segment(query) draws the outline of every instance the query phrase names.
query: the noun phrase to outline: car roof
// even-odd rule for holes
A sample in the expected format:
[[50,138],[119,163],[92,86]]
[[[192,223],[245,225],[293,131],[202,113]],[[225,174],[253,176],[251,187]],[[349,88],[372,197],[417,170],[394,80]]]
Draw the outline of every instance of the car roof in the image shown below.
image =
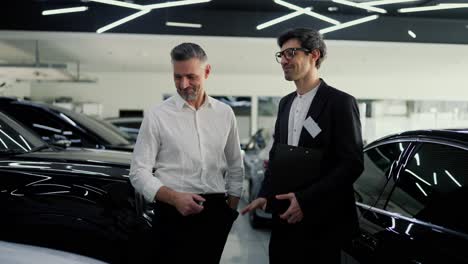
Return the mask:
[[460,143],[464,145],[468,145],[468,129],[458,128],[456,129],[435,129],[419,130],[407,131],[399,133],[386,136],[376,140],[366,145],[366,149],[376,145],[378,145],[388,141],[402,139],[400,140],[415,139],[431,139],[443,141],[448,141],[456,143]]

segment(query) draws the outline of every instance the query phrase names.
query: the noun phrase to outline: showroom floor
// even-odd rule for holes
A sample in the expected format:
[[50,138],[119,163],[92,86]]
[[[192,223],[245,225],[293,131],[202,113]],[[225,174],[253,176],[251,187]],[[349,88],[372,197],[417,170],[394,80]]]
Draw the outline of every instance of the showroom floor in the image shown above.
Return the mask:
[[[253,264],[268,263],[268,244],[270,233],[268,229],[260,230],[254,229],[250,226],[247,215],[239,215],[231,230],[222,256],[221,263],[224,264],[238,263]],[[245,204],[241,204],[238,208],[242,208]]]
[[[239,215],[230,232],[221,260],[220,264],[232,264],[236,263],[249,264],[259,264],[268,263],[268,244],[270,233],[269,229],[254,229],[249,225],[248,215]],[[357,264],[357,262],[343,252],[342,259],[342,264]],[[240,209],[244,207],[245,203],[242,200],[238,208]]]

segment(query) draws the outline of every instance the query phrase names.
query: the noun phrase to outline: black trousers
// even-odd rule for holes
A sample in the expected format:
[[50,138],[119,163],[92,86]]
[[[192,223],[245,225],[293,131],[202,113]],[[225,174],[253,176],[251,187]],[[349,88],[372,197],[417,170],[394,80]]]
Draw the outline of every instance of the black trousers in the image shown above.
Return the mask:
[[206,195],[202,195],[206,200],[203,204],[204,208],[201,213],[187,216],[182,216],[175,207],[161,202],[157,203],[155,207],[155,217],[153,223],[153,236],[156,241],[156,248],[154,252],[154,263],[219,263],[229,233],[233,223],[238,216],[239,213],[228,206],[226,202],[226,196],[223,194],[210,194]]
[[327,232],[320,232],[314,231],[320,228],[312,226],[306,222],[302,222],[294,224],[289,224],[277,216],[273,216],[273,223],[269,246],[269,256],[270,264],[285,263],[335,264],[341,264],[341,252],[340,243],[336,241],[331,237],[323,234]]

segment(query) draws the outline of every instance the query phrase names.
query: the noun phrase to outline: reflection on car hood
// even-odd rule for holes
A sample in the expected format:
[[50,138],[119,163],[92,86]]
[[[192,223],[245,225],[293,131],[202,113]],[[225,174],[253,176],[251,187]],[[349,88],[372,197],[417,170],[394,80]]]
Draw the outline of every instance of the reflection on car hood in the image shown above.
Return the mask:
[[35,171],[43,174],[54,173],[78,174],[103,177],[120,177],[128,178],[129,170],[131,159],[131,153],[126,152],[91,149],[77,149],[71,148],[61,151],[43,151],[11,156],[7,159],[0,159],[0,169],[4,169],[27,172]]
[[34,246],[0,241],[0,263],[5,264],[27,264],[31,263],[40,264],[58,263],[67,264],[105,264],[105,263],[91,258],[75,254],[57,250]]
[[130,166],[132,154],[128,152],[116,151],[108,150],[88,149],[74,148],[70,148],[62,151],[45,151],[29,153],[21,155],[21,157],[36,158],[46,160],[51,160],[82,161],[88,163],[96,163],[103,164],[101,163],[113,164],[123,166]]

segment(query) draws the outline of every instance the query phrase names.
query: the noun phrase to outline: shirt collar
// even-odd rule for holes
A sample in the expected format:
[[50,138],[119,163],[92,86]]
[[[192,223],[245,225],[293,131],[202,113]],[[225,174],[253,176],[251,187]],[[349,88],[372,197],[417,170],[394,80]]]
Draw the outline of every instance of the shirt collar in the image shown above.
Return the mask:
[[[304,94],[303,93],[301,98],[309,98],[314,97],[317,92],[318,89],[322,82],[320,81],[313,89]],[[296,97],[300,97],[301,96],[297,91],[296,93]]]
[[[186,101],[185,101],[177,92],[174,97],[176,107],[181,110],[182,109],[185,107],[194,108]],[[209,107],[213,108],[215,107],[214,100],[213,98],[209,96],[205,93],[205,100],[201,107],[199,108],[202,108],[206,106]]]

